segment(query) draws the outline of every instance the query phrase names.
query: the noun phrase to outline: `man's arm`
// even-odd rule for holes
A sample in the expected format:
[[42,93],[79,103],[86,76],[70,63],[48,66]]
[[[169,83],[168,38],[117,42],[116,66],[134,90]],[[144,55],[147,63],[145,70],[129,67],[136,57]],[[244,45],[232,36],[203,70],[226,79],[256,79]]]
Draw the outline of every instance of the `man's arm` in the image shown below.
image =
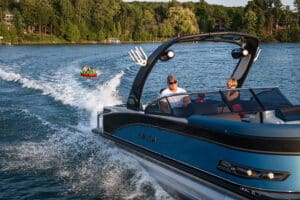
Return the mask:
[[167,101],[161,100],[160,102],[160,106],[161,112],[165,113],[169,113],[168,105]]
[[190,97],[187,95],[188,96],[184,96],[183,99],[183,106],[185,107],[189,104],[191,103]]

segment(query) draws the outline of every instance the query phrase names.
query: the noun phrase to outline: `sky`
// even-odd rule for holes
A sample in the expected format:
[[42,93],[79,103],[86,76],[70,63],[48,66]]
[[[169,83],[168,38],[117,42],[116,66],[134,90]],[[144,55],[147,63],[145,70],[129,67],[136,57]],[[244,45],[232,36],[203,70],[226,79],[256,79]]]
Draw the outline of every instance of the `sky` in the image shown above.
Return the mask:
[[[249,0],[205,0],[207,3],[211,4],[215,4],[227,6],[231,7],[234,6],[245,6]],[[292,9],[294,0],[281,0],[282,4],[285,5],[289,5]],[[134,0],[136,1],[153,2],[167,2],[170,0]],[[186,2],[190,1],[199,2],[199,0],[177,0],[181,2]],[[131,1],[135,1],[133,0],[124,0],[128,2]]]

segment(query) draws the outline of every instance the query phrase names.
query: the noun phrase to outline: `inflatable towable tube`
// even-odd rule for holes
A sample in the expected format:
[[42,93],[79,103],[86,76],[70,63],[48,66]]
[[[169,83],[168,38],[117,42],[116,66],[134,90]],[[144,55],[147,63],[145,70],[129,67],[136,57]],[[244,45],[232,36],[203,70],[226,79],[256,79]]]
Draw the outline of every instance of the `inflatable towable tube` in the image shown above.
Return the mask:
[[81,76],[86,77],[96,77],[97,75],[96,69],[95,71],[92,67],[83,66],[82,68],[81,75]]
[[97,77],[97,72],[94,70],[90,70],[86,71],[82,71],[81,73],[81,76],[86,77]]

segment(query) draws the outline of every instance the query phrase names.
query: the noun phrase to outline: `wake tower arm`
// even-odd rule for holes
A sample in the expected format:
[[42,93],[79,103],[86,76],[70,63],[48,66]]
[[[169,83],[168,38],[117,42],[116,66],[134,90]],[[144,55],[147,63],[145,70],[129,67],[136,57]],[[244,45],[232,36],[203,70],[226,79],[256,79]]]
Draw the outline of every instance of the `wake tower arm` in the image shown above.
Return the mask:
[[242,56],[236,66],[231,76],[231,77],[236,79],[238,83],[238,88],[242,87],[243,84],[246,78],[253,63],[254,62],[255,62],[259,55],[261,50],[259,46],[259,42],[258,38],[252,35],[250,35],[244,34],[243,37],[244,42],[242,45],[242,49],[246,49],[248,52],[249,53],[245,56]]
[[143,88],[148,76],[152,70],[152,69],[159,58],[172,44],[176,43],[176,42],[178,38],[173,38],[162,44],[150,55],[146,62],[146,65],[142,65],[139,70],[136,76],[129,95],[127,102],[127,108],[129,109],[136,110],[140,110],[141,106],[141,97],[143,90]]

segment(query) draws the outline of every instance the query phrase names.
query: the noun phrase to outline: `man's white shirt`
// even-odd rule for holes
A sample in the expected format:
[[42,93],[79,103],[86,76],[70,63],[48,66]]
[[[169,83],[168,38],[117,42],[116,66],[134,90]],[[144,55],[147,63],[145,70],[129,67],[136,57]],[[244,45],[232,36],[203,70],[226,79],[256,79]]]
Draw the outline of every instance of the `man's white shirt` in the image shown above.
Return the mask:
[[[180,88],[178,87],[176,92],[173,92],[168,88],[165,89],[161,92],[160,97],[163,97],[168,96],[168,98],[167,98],[169,103],[170,103],[171,108],[172,107],[183,107],[183,98],[187,95],[180,95],[172,96],[170,95],[173,95],[180,93],[186,93],[186,90],[182,88]],[[163,99],[161,100],[166,102],[166,99]],[[170,98],[169,96],[171,96]]]

